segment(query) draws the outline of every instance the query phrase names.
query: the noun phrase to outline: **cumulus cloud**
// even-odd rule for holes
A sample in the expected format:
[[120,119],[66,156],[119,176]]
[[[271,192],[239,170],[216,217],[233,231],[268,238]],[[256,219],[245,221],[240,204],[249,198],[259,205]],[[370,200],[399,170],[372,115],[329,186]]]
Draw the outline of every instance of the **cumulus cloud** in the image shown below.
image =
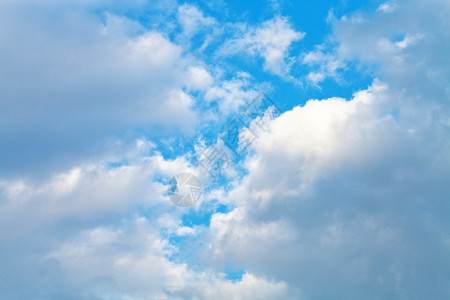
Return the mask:
[[[448,46],[448,23],[440,12],[450,9],[446,3],[437,1],[425,9],[425,15],[433,20],[433,26],[420,23],[426,19],[406,20],[411,13],[423,9],[421,2],[398,3],[399,9],[382,16],[376,12],[363,18],[360,14],[341,19],[336,25],[332,39],[338,42],[337,52],[331,52],[341,62],[352,59],[371,66],[383,80],[376,80],[368,89],[355,93],[352,99],[333,98],[308,101],[303,107],[295,107],[272,122],[270,130],[253,144],[254,154],[245,161],[249,174],[222,200],[237,206],[231,212],[213,214],[209,234],[211,248],[203,255],[217,265],[229,261],[255,274],[270,274],[276,279],[300,288],[305,298],[345,298],[360,299],[383,298],[401,299],[448,298],[448,256],[449,222],[444,212],[449,210],[447,182],[450,176],[448,109],[448,60],[442,56]],[[304,56],[307,63],[319,57],[327,65],[327,56],[314,53]],[[394,38],[399,24],[403,24],[404,35]],[[389,48],[381,42],[389,39]]]
[[[228,260],[252,272],[271,275],[301,289],[309,297],[338,297],[365,298],[368,294],[376,298],[386,294],[391,298],[421,298],[431,294],[434,298],[445,299],[447,282],[431,283],[424,277],[413,274],[429,274],[434,278],[445,278],[446,269],[430,267],[446,260],[448,232],[442,229],[448,227],[447,217],[438,212],[447,210],[445,181],[449,178],[449,158],[444,149],[449,145],[437,134],[432,138],[434,145],[430,147],[423,145],[425,131],[404,127],[391,115],[382,113],[392,104],[391,91],[376,85],[367,90],[359,93],[349,102],[343,99],[311,100],[303,107],[285,113],[273,122],[270,133],[257,140],[254,155],[246,162],[249,174],[226,198],[238,207],[228,214],[217,214],[212,217],[210,230],[211,248],[205,255],[218,264]],[[426,219],[429,214],[433,216],[432,226]],[[320,282],[326,282],[326,292]],[[416,253],[421,253],[419,262]]]
[[149,225],[145,218],[137,218],[123,229],[113,230],[109,228],[98,227],[81,233],[80,235],[65,243],[57,250],[49,254],[47,259],[57,259],[62,270],[69,275],[73,285],[89,287],[84,293],[86,297],[93,297],[97,299],[107,299],[114,297],[125,299],[157,298],[162,299],[185,299],[189,298],[202,299],[244,299],[253,298],[276,299],[290,297],[286,284],[279,282],[274,282],[246,273],[240,281],[234,282],[224,279],[223,276],[208,272],[197,273],[189,269],[186,264],[179,264],[171,261],[167,258],[175,249],[169,245],[167,241],[160,238],[157,231]]
[[[211,270],[196,270],[186,263],[173,259],[183,250],[172,243],[175,238],[196,237],[205,230],[201,226],[187,227],[181,219],[187,211],[177,210],[164,195],[168,178],[182,171],[197,172],[189,163],[189,157],[181,154],[169,160],[156,150],[154,144],[145,139],[136,139],[135,131],[147,131],[149,136],[175,133],[192,134],[201,116],[195,108],[198,94],[209,92],[208,102],[239,97],[241,86],[237,81],[218,82],[205,63],[186,53],[183,47],[170,40],[167,34],[144,26],[140,22],[114,13],[116,5],[108,6],[108,13],[102,3],[72,3],[70,8],[52,1],[45,1],[38,4],[23,1],[2,3],[0,27],[9,29],[0,31],[0,55],[1,67],[0,116],[1,161],[0,184],[0,239],[5,241],[0,248],[0,297],[10,299],[39,298],[84,299],[137,299],[145,298],[176,299],[208,299],[289,298],[290,290],[286,283],[246,272],[240,280],[228,280],[225,274]],[[183,5],[178,8],[178,21],[185,35],[194,36],[202,26],[208,26],[216,22],[193,6]],[[214,88],[225,90],[224,94],[214,92]],[[129,7],[143,5],[132,2]]]
[[191,77],[201,73],[205,80],[211,81],[206,70],[200,70],[201,63],[192,58],[184,58],[182,49],[162,34],[153,30],[149,30],[134,21],[107,13],[103,17],[81,9],[67,13],[64,8],[47,3],[41,9],[25,8],[26,3],[3,5],[1,27],[10,29],[0,31],[2,69],[0,73],[2,87],[0,94],[1,116],[0,137],[3,141],[1,148],[3,174],[12,168],[23,171],[35,168],[42,168],[42,164],[56,160],[63,165],[67,155],[71,156],[71,162],[75,162],[80,155],[93,156],[91,144],[106,151],[104,137],[123,137],[125,132],[139,128],[148,130],[154,126],[159,126],[169,132],[180,131],[190,135],[197,124],[198,116],[194,109],[195,101],[183,91],[187,87],[198,89],[204,88],[205,82],[201,85]]
[[[10,299],[18,299],[32,295],[84,299],[137,299],[146,298],[177,299],[195,298],[200,299],[243,299],[254,298],[277,299],[293,296],[285,283],[246,273],[240,281],[229,281],[221,272],[193,270],[187,263],[171,260],[181,250],[170,242],[169,238],[175,236],[198,236],[199,229],[184,226],[181,220],[184,210],[177,210],[164,195],[166,187],[158,178],[169,178],[181,170],[197,173],[183,156],[173,160],[166,160],[159,153],[145,154],[155,146],[140,139],[122,160],[128,162],[118,166],[109,166],[108,161],[101,162],[97,165],[84,165],[64,173],[59,174],[43,182],[5,181],[0,182],[0,209],[1,223],[0,238],[10,241],[1,247],[2,270],[10,270],[0,281],[1,295]],[[134,207],[150,212],[154,217],[141,217]],[[31,240],[23,240],[21,236],[40,236]],[[34,278],[39,273],[44,273],[44,277]],[[19,284],[23,287],[17,291],[15,284]]]

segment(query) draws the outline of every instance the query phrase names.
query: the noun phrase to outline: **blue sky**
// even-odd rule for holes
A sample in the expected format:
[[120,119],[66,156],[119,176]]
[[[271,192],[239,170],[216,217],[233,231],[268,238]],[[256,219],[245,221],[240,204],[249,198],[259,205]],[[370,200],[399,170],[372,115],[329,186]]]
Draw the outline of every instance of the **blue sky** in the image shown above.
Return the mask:
[[[450,168],[450,58],[450,4],[444,0],[380,1],[190,1],[86,1],[22,0],[0,2],[0,299],[450,299],[450,224],[448,220]],[[167,186],[172,177],[185,171],[197,175],[204,188],[201,200],[190,208],[177,207],[168,199]],[[198,164],[212,148],[220,151],[222,171],[219,175]],[[224,144],[224,136],[239,117],[241,148],[235,153]],[[273,102],[281,110],[250,114],[248,105],[258,96]]]

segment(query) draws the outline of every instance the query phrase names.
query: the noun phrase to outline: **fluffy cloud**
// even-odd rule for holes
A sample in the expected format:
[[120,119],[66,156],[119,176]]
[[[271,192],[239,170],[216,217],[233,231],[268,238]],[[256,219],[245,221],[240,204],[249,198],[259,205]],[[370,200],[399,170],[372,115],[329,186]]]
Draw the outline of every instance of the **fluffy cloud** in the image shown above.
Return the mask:
[[[246,273],[240,281],[226,280],[224,274],[211,271],[195,271],[185,262],[175,262],[172,258],[182,250],[169,242],[169,237],[198,236],[197,228],[182,226],[181,216],[187,211],[174,207],[164,195],[166,187],[158,178],[168,178],[182,170],[196,172],[183,157],[166,161],[159,153],[147,154],[154,146],[140,139],[122,160],[128,163],[111,167],[107,161],[94,165],[84,165],[57,175],[43,182],[7,181],[0,182],[0,229],[0,238],[8,243],[3,245],[0,252],[2,270],[10,270],[3,274],[0,283],[2,297],[17,299],[38,295],[50,298],[58,297],[74,299],[140,299],[144,298],[173,299],[195,298],[200,299],[239,299],[258,298],[273,299],[288,298],[292,293],[285,283]],[[153,217],[139,217],[139,210],[144,211]],[[37,236],[27,241],[23,236]],[[22,289],[14,288],[19,283]]]
[[449,266],[445,264],[448,247],[448,220],[441,212],[450,209],[446,201],[448,190],[444,183],[449,180],[450,159],[444,150],[448,145],[440,131],[431,138],[433,145],[423,145],[425,131],[402,127],[392,115],[381,113],[391,106],[390,91],[383,87],[375,85],[370,90],[358,93],[352,100],[334,99],[308,101],[304,107],[287,112],[274,121],[270,132],[256,142],[254,155],[246,162],[249,174],[228,196],[226,201],[233,201],[238,207],[228,214],[217,214],[212,217],[210,230],[211,250],[204,255],[217,265],[229,260],[255,274],[271,274],[275,279],[284,281],[301,289],[308,298],[324,297],[377,298],[385,296],[391,298],[422,298],[432,294],[434,298],[446,299],[448,282],[444,278]]
[[[0,56],[2,63],[0,101],[2,173],[0,181],[0,296],[9,299],[39,298],[84,299],[322,299],[447,299],[450,294],[448,287],[450,236],[447,217],[450,173],[448,98],[448,3],[436,0],[425,5],[419,1],[381,5],[371,14],[354,14],[335,21],[330,39],[334,46],[320,45],[311,53],[302,55],[305,66],[318,68],[311,71],[310,80],[317,85],[328,76],[335,77],[353,61],[379,77],[370,87],[354,94],[352,98],[313,99],[280,115],[252,146],[250,157],[237,163],[247,172],[243,179],[229,184],[230,190],[212,190],[197,207],[185,210],[175,207],[164,196],[166,180],[177,172],[198,170],[190,166],[190,154],[178,153],[170,160],[145,139],[136,140],[135,129],[174,140],[173,132],[192,133],[199,122],[228,115],[256,93],[247,83],[253,80],[247,72],[227,77],[196,58],[184,47],[170,41],[170,35],[113,13],[120,4],[111,4],[109,13],[100,13],[103,2],[73,3],[71,9],[52,1],[41,2],[39,8],[26,1],[1,3]],[[227,30],[242,28],[221,50],[225,54],[243,52],[263,59],[265,71],[290,79],[290,46],[305,35],[294,30],[285,17],[276,17],[256,27],[229,26]],[[215,21],[193,6],[168,3],[174,21],[188,40]],[[191,226],[189,217],[206,211],[207,220]],[[228,268],[244,271],[241,279],[229,280],[226,273]],[[220,112],[197,111],[199,104]],[[228,208],[214,209],[219,200]],[[144,7],[144,2],[136,1],[131,6]]]
[[[272,122],[270,130],[253,144],[253,156],[248,158],[245,165],[249,173],[223,200],[236,206],[231,212],[213,214],[209,234],[210,246],[203,256],[218,266],[227,261],[256,274],[270,274],[275,279],[300,288],[306,298],[395,299],[446,299],[450,296],[448,275],[449,223],[445,212],[450,208],[448,203],[450,172],[448,106],[448,59],[442,56],[448,46],[448,22],[439,11],[449,11],[448,3],[436,1],[426,8],[419,20],[405,20],[424,7],[420,2],[398,3],[398,9],[387,14],[381,11],[363,17],[359,14],[345,18],[336,23],[332,39],[338,43],[337,52],[330,53],[343,64],[347,60],[357,60],[362,65],[375,65],[374,70],[383,80],[376,80],[371,87],[355,94],[352,99],[333,98],[321,100],[310,100],[302,107],[295,107]],[[326,55],[305,55],[305,61],[321,60],[327,65]],[[393,39],[401,23],[404,34]],[[434,25],[419,24],[429,18]]]
[[[195,108],[198,104],[192,95],[208,94],[208,102],[224,99],[224,107],[233,107],[243,86],[238,79],[222,82],[211,75],[205,63],[185,53],[186,49],[170,40],[168,34],[146,27],[138,21],[114,14],[120,4],[105,7],[101,2],[72,3],[70,8],[52,1],[35,2],[2,2],[0,27],[9,29],[0,31],[0,54],[1,68],[0,115],[1,162],[0,185],[0,240],[0,297],[10,299],[47,298],[80,299],[140,299],[144,298],[173,299],[210,299],[287,298],[292,295],[286,283],[246,272],[240,280],[227,280],[225,274],[211,270],[194,270],[192,266],[174,259],[183,250],[172,243],[172,239],[195,238],[202,233],[202,226],[190,227],[183,224],[182,216],[190,210],[179,210],[164,196],[166,179],[183,171],[195,172],[186,156],[181,155],[169,160],[155,150],[155,145],[143,139],[133,142],[136,136],[133,131],[148,131],[150,136],[170,135],[176,132],[186,135],[192,134],[201,116]],[[179,6],[177,18],[185,36],[193,36],[203,27],[215,22],[193,6]],[[142,7],[141,0],[127,7]]]
[[279,282],[272,282],[246,273],[240,281],[233,282],[215,274],[208,272],[196,273],[189,269],[186,264],[179,264],[172,262],[167,258],[175,249],[169,245],[167,241],[160,239],[157,231],[149,225],[147,219],[141,218],[135,220],[123,229],[115,230],[100,227],[86,231],[64,244],[57,250],[49,254],[47,259],[57,259],[61,268],[66,274],[70,274],[71,283],[77,286],[88,287],[83,293],[86,298],[107,299],[114,297],[121,299],[155,299],[184,299],[188,298],[203,299],[243,299],[254,298],[275,299],[284,298],[289,299],[289,292],[286,284]]
[[187,87],[194,89],[204,88],[205,82],[201,85],[191,78],[201,73],[207,80],[209,74],[197,60],[183,56],[182,49],[159,32],[147,29],[135,21],[108,13],[97,15],[83,8],[68,10],[63,6],[46,3],[39,9],[29,3],[2,4],[1,27],[9,29],[0,31],[0,58],[2,62],[0,101],[0,137],[4,142],[1,147],[2,172],[13,169],[29,172],[33,168],[43,168],[43,164],[56,161],[64,166],[68,155],[72,164],[81,156],[92,156],[93,145],[102,151],[108,148],[103,139],[107,137],[123,137],[129,132],[138,128],[151,131],[155,125],[169,132],[181,131],[185,134],[192,134],[199,118],[194,108],[195,100],[183,90]]

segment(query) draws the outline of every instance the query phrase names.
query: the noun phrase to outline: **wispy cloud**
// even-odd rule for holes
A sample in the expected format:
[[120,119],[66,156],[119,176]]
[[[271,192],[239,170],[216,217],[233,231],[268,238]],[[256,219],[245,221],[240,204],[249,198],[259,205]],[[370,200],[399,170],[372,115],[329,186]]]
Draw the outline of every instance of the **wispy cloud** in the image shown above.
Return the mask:
[[226,42],[219,54],[228,55],[242,53],[263,58],[264,60],[264,70],[283,77],[288,77],[291,65],[294,58],[289,56],[289,48],[291,44],[302,39],[306,33],[294,31],[289,23],[287,18],[283,17],[276,17],[276,18],[266,21],[259,26],[248,28],[244,26],[241,33],[239,33],[232,39]]

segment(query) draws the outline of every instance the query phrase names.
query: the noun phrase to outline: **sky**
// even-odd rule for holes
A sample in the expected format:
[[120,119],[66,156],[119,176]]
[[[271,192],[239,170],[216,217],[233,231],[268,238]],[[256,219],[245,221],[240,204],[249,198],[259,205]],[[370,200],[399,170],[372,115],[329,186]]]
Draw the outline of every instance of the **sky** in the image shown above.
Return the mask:
[[[238,1],[114,0],[4,0],[0,2],[0,299],[91,299],[100,300],[185,299],[450,299],[450,86],[450,2],[443,0],[354,1],[350,0],[305,1],[283,0]],[[168,192],[172,177],[182,173],[194,174],[204,188],[200,200],[188,208],[172,204]],[[231,128],[238,134],[230,145]]]

